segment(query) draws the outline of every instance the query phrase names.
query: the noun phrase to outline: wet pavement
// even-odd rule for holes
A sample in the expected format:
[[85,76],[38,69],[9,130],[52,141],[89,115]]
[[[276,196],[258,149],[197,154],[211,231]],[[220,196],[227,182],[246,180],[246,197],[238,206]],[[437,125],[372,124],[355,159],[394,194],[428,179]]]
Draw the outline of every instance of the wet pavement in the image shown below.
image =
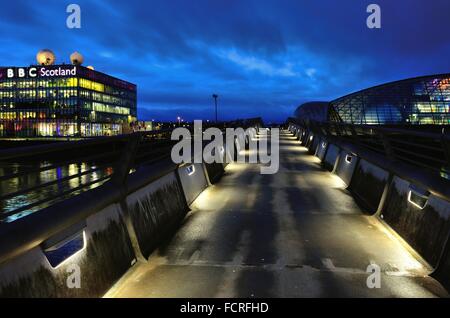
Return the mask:
[[[280,168],[278,173],[273,175],[261,175],[259,165],[234,163],[227,166],[225,175],[220,182],[204,191],[191,206],[191,211],[174,237],[151,255],[147,263],[138,263],[104,296],[108,297],[425,297],[448,296],[436,280],[428,276],[430,268],[421,260],[391,231],[376,218],[365,214],[355,202],[340,179],[322,168],[318,159],[308,154],[306,148],[285,131],[280,138]],[[366,283],[370,273],[365,272],[370,264],[376,264],[381,270],[380,288],[368,288]]]

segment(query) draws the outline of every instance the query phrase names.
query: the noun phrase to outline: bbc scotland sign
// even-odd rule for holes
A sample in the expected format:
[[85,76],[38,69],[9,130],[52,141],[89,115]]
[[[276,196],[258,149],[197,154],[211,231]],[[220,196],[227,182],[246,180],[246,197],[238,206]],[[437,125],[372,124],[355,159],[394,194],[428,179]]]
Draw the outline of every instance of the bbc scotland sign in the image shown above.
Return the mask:
[[34,78],[39,77],[43,78],[50,77],[56,77],[77,76],[77,67],[72,65],[68,65],[66,66],[43,66],[21,67],[7,68],[2,72],[2,76],[0,78]]

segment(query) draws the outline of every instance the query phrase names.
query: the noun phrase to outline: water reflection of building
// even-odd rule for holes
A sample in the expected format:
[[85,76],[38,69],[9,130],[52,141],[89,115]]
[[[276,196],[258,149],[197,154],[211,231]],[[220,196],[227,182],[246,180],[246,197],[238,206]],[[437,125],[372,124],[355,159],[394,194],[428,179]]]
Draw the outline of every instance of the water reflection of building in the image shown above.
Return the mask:
[[90,67],[85,67],[79,64],[72,65],[68,64],[58,65],[44,65],[25,67],[8,67],[0,68],[0,136],[18,137],[27,136],[88,136],[113,135],[130,131],[130,123],[136,120],[137,107],[136,102],[136,85],[94,70]]
[[22,172],[40,167],[41,168],[54,165],[50,162],[41,162],[33,164],[21,164],[13,163],[0,165],[0,176],[18,174],[19,176],[0,181],[0,194],[6,195],[41,185],[49,184],[32,191],[0,200],[0,219],[2,219],[1,214],[19,210],[21,211],[6,218],[7,222],[13,221],[29,214],[40,210],[54,203],[88,190],[97,187],[105,182],[101,177],[113,175],[113,168],[109,166],[104,167],[90,173],[85,173],[90,170],[97,168],[91,163],[73,163],[46,170],[23,174]]
[[446,125],[450,124],[450,74],[442,74],[408,79],[385,84],[363,90],[337,99],[329,103],[307,103],[299,107],[296,112],[297,117],[319,121],[335,121],[356,124],[425,124]]

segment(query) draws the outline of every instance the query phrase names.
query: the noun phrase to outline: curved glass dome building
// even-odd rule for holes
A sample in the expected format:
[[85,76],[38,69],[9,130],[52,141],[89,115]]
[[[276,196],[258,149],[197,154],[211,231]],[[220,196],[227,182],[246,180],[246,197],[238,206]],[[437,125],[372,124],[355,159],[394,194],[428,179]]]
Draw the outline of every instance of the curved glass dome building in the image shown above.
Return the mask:
[[328,103],[320,102],[307,103],[299,106],[295,112],[295,116],[304,120],[312,120],[322,122],[328,121],[355,124],[383,125],[388,124],[398,124],[417,125],[422,124],[445,125],[450,124],[450,74],[441,74],[407,79],[388,83],[359,91],[339,98]]
[[356,124],[432,124],[441,125],[450,124],[450,74],[443,74],[413,78],[389,83],[370,88],[336,99],[330,103],[331,111],[335,113],[342,122]]
[[296,118],[302,118],[307,120],[311,120],[319,122],[324,122],[328,121],[329,106],[329,102],[309,102],[301,105],[297,108],[294,114]]

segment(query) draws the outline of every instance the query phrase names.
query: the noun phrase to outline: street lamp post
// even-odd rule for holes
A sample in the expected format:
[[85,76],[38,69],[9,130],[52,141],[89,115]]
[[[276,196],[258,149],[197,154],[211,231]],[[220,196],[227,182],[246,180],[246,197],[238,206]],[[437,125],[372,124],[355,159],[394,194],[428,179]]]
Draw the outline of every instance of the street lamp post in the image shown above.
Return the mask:
[[212,97],[214,98],[215,104],[215,120],[216,124],[218,122],[217,113],[217,100],[218,96],[217,94],[213,94]]

